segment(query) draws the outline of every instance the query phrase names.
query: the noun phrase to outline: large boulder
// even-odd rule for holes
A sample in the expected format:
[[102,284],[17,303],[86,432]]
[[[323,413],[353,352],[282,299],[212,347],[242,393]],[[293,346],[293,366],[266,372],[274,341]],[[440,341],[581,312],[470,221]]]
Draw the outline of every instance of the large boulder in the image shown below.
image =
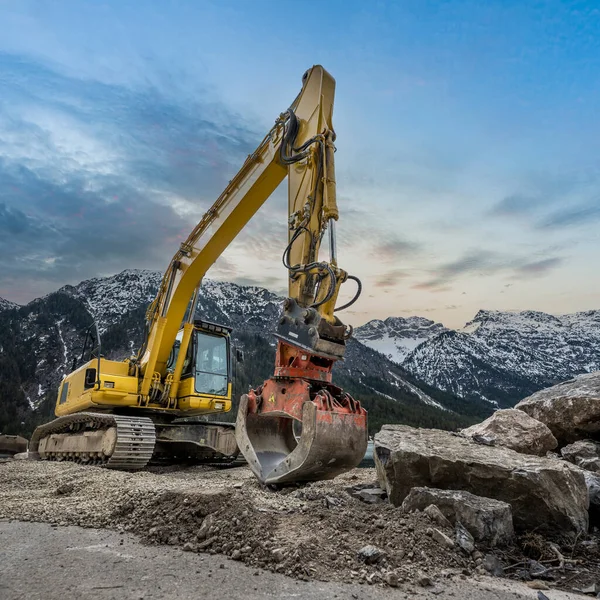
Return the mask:
[[436,505],[445,518],[455,525],[459,521],[475,539],[491,546],[508,544],[512,539],[514,534],[511,506],[505,502],[489,498],[478,496],[462,490],[445,490],[422,487],[414,487],[402,502],[402,509],[406,512],[411,512],[415,510],[424,510],[431,505]]
[[565,446],[561,449],[561,454],[563,458],[576,465],[584,469],[595,472],[600,473],[600,444],[592,440],[581,440]]
[[536,529],[540,531],[586,533],[588,528],[588,493],[582,470],[561,460],[524,455],[503,447],[481,445],[462,436],[439,430],[413,428],[401,425],[385,425],[375,437],[374,456],[380,484],[386,489],[391,503],[400,506],[413,487],[425,487],[468,491],[474,494],[503,501],[511,505],[515,528],[522,531]]
[[508,409],[497,411],[485,421],[463,430],[462,433],[470,437],[481,436],[493,440],[495,444],[507,447],[521,453],[543,456],[549,451],[554,450],[558,444],[556,439],[548,427],[544,424],[532,418],[524,412],[516,409]]
[[579,376],[573,379],[539,391],[519,402],[515,407],[548,426],[560,444],[573,442],[600,433],[600,372],[593,373]]

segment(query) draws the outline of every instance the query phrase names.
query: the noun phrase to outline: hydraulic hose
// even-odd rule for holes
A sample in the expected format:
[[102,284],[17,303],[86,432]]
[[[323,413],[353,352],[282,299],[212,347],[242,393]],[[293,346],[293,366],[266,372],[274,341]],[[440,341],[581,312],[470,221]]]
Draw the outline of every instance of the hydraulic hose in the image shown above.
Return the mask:
[[353,305],[357,301],[360,296],[362,292],[362,284],[359,278],[352,275],[348,275],[347,279],[353,279],[357,284],[357,291],[355,295],[352,300],[347,303],[346,304],[334,309],[334,313],[345,309]]

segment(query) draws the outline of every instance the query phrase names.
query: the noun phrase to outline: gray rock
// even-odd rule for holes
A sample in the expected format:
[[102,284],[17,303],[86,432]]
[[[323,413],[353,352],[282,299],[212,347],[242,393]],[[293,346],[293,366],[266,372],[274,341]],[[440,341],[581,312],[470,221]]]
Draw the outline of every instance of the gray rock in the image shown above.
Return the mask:
[[16,460],[29,460],[34,458],[29,456],[29,452],[23,452],[21,453],[17,453],[13,455],[13,459]]
[[430,504],[424,509],[424,513],[433,521],[439,525],[443,527],[451,527],[451,523],[449,521],[441,511],[435,504]]
[[589,511],[590,523],[596,526],[600,525],[600,474],[581,469],[584,476],[588,492],[589,504]]
[[600,444],[592,440],[581,440],[566,446],[561,449],[561,454],[563,458],[580,467],[587,470],[600,473]]
[[439,530],[434,528],[432,531],[432,538],[439,543],[439,544],[448,548],[453,548],[454,544],[453,540]]
[[573,379],[539,391],[519,402],[515,407],[548,426],[560,444],[573,442],[588,437],[592,434],[600,432],[600,371],[579,376]]
[[457,545],[465,552],[470,555],[475,549],[474,537],[470,533],[470,532],[457,520],[455,530],[455,537]]
[[478,443],[480,438],[490,438],[494,440],[494,444],[510,448],[521,453],[543,456],[547,452],[556,448],[558,444],[556,439],[548,427],[520,410],[511,409],[497,411],[485,421],[462,430],[462,434],[475,439]]
[[422,510],[430,504],[435,504],[446,518],[453,524],[460,522],[477,541],[481,541],[491,546],[508,544],[514,536],[512,512],[510,504],[501,501],[474,495],[468,492],[459,490],[443,490],[430,488],[414,487],[402,502],[402,507],[405,512],[411,512],[415,510]]
[[373,504],[383,502],[386,497],[386,491],[378,487],[369,487],[365,488],[350,488],[350,494],[355,497],[367,503]]
[[585,534],[588,528],[588,494],[583,475],[580,470],[566,462],[520,454],[507,448],[482,446],[462,437],[443,431],[427,429],[416,429],[401,425],[385,425],[375,437],[374,456],[380,485],[386,488],[391,504],[400,505],[413,487],[435,487],[443,489],[459,489],[506,502],[511,504],[514,524],[519,530],[558,531]]
[[491,574],[495,576],[500,576],[504,574],[503,569],[504,565],[498,558],[491,554],[486,554],[483,560],[482,564],[483,568]]
[[373,564],[377,562],[384,556],[385,556],[385,552],[377,547],[372,545],[368,545],[361,548],[358,552],[358,558],[363,561],[367,564]]

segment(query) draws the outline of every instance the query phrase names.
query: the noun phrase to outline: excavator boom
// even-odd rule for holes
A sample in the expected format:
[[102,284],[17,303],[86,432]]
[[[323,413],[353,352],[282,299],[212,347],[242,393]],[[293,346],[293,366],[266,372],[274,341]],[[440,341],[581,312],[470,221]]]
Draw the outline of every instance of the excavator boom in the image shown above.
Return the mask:
[[[231,457],[240,449],[259,480],[270,483],[329,478],[360,463],[367,446],[366,413],[359,403],[331,382],[334,362],[343,358],[350,331],[334,314],[340,286],[349,279],[355,280],[360,295],[360,282],[337,266],[335,226],[338,216],[334,162],[335,138],[332,122],[335,81],[321,66],[314,66],[304,74],[302,89],[290,107],[277,118],[275,124],[179,248],[164,275],[157,294],[146,314],[146,334],[137,355],[122,363],[103,358],[97,329],[92,337],[90,359],[66,377],[60,387],[56,407],[57,420],[36,429],[29,447],[43,458],[91,461],[108,466],[132,465],[141,469],[154,454],[201,453]],[[241,398],[235,435],[223,424],[216,426],[176,422],[176,418],[230,411],[232,388],[230,329],[194,317],[201,282],[209,269],[287,176],[289,242],[283,253],[283,262],[289,273],[289,294],[276,330],[278,341],[274,376]],[[330,261],[321,261],[319,254],[322,239],[329,239]]]

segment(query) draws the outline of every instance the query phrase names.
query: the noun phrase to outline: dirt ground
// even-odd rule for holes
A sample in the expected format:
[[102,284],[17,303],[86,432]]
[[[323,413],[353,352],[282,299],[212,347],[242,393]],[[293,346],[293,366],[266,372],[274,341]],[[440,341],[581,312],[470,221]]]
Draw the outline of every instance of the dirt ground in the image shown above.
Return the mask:
[[[566,540],[553,547],[547,540],[533,536],[522,537],[514,547],[493,551],[480,547],[470,556],[455,545],[451,547],[433,533],[436,528],[453,539],[453,531],[432,522],[424,513],[406,514],[387,503],[368,504],[350,495],[351,487],[377,482],[374,469],[357,469],[333,480],[274,490],[262,487],[247,468],[218,469],[211,467],[161,467],[134,474],[75,464],[10,460],[0,463],[0,518],[49,523],[58,526],[72,525],[134,533],[147,543],[176,546],[191,552],[224,555],[254,568],[265,569],[298,579],[385,586],[412,584],[421,588],[433,587],[446,580],[484,575],[491,571],[499,575],[525,580],[535,589],[581,590],[600,580],[600,554],[596,539]],[[371,545],[377,550],[364,550]]]

